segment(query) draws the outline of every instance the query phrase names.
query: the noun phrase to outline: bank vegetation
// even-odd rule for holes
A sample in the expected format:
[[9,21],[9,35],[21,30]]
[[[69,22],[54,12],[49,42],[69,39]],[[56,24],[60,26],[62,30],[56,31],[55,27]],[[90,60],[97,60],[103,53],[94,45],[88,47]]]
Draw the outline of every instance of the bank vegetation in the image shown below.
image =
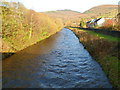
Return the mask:
[[120,82],[119,78],[120,72],[119,73],[120,69],[119,64],[120,64],[120,60],[119,56],[120,50],[119,45],[120,47],[120,38],[114,37],[107,35],[102,34],[94,32],[95,31],[85,30],[84,30],[76,28],[68,28],[70,29],[74,32],[79,39],[82,44],[84,45],[85,49],[87,49],[92,57],[100,64],[105,73],[109,79],[109,80],[115,89],[116,88],[120,88]]
[[1,12],[0,16],[2,20],[2,51],[0,52],[5,53],[16,52],[25,48],[42,40],[52,35],[61,30],[63,26],[61,20],[62,19],[55,18],[51,18],[47,15],[43,13],[36,12],[33,10],[28,9],[24,7],[25,6],[20,3],[12,2],[2,2],[0,9],[2,10],[2,14]]

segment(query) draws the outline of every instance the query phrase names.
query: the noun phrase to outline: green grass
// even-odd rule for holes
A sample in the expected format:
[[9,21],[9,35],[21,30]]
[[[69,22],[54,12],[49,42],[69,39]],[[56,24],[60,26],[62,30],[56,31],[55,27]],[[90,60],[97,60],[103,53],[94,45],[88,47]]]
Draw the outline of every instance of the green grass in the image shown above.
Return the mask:
[[[88,32],[89,34],[91,34],[95,36],[108,40],[108,41],[113,41],[113,42],[120,42],[120,38],[114,37],[109,35],[101,34],[100,33],[97,33],[93,31],[82,30],[82,31]],[[81,30],[81,29],[80,29]]]
[[117,63],[120,63],[119,59],[116,57],[108,55],[103,61],[105,62],[100,62],[105,72],[108,76],[108,78],[109,78],[111,83],[112,83],[114,87],[120,87],[119,84],[119,79],[118,81],[119,77],[118,79],[119,71],[118,73],[119,69],[119,65],[118,67],[119,64]]

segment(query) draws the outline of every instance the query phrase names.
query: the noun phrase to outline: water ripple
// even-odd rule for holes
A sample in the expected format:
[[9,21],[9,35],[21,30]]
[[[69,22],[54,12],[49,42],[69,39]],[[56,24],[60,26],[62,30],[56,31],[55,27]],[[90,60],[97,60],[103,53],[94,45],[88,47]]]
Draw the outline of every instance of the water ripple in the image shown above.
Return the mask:
[[112,87],[104,73],[98,63],[93,60],[89,54],[84,48],[82,44],[80,43],[79,42],[78,38],[69,30],[64,28],[63,30],[49,38],[45,40],[44,40],[37,44],[27,48],[15,54],[9,58],[3,61],[3,88],[110,88]]

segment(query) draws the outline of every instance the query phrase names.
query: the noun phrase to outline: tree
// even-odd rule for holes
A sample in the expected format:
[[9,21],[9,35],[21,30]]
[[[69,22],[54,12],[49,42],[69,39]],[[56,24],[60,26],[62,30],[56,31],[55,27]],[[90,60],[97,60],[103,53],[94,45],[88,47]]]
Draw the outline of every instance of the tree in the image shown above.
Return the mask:
[[84,20],[82,18],[79,25],[81,25],[79,26],[83,28],[85,24]]

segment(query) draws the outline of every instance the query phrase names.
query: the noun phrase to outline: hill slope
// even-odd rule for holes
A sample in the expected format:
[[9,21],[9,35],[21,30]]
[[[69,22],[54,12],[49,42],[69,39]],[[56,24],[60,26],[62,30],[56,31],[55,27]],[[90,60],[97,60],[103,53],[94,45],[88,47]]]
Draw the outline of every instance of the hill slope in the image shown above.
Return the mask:
[[3,42],[2,49],[1,53],[15,52],[19,51],[23,49],[40,41],[50,36],[59,31],[61,30],[59,29],[63,28],[62,26],[62,22],[60,20],[51,18],[47,15],[43,13],[40,13],[36,12],[33,10],[28,9],[23,6],[23,4],[14,2],[3,2],[1,7],[0,5],[0,7],[2,10],[2,14],[0,14],[0,16],[2,19],[2,40],[0,40],[0,43]]
[[84,12],[84,14],[88,14],[90,16],[98,16],[109,17],[113,17],[117,14],[118,10],[118,5],[99,5],[101,6],[97,6],[90,9]]
[[69,25],[72,21],[72,23],[79,22],[80,19],[83,15],[84,17],[84,14],[76,11],[68,10],[59,10],[55,11],[49,11],[44,13],[48,14],[51,18],[52,17],[63,19],[62,20],[64,24],[65,25]]
[[64,9],[66,10],[61,10],[53,11],[43,12],[45,13],[51,17],[59,18],[62,19],[63,22],[65,26],[71,25],[75,25],[73,26],[78,25],[80,24],[78,23],[82,20],[80,19],[84,19],[84,21],[87,21],[91,19],[91,18],[95,18],[104,17],[112,18],[116,16],[118,12],[118,5],[101,5],[94,7],[88,10],[83,13],[81,13],[76,11],[70,10],[68,10]]

